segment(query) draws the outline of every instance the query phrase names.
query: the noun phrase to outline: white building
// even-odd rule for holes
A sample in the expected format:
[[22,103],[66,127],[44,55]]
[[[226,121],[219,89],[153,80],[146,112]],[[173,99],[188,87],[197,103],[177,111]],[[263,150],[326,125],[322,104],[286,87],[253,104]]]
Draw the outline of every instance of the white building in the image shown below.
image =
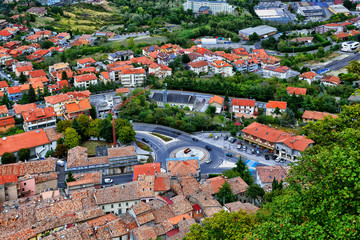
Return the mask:
[[267,116],[271,116],[275,117],[278,115],[275,112],[275,111],[278,107],[280,113],[278,114],[280,115],[286,111],[287,106],[287,102],[275,101],[268,101],[270,102],[266,104],[266,114]]
[[124,87],[133,87],[142,86],[144,83],[146,78],[145,69],[124,69],[126,70],[122,70],[121,75],[120,73],[121,83],[122,83]]
[[78,75],[74,77],[74,86],[77,87],[82,87],[87,88],[91,85],[89,84],[97,84],[97,78],[95,74],[92,73],[88,74]]
[[263,70],[263,77],[277,77],[282,79],[286,79],[290,77],[290,68],[285,66],[276,67],[272,66],[266,66]]
[[229,13],[233,13],[235,9],[235,6],[233,6],[227,3],[226,0],[218,0],[214,1],[204,0],[187,0],[183,5],[185,11],[189,9],[190,9],[195,13],[199,13],[199,9],[202,7],[208,7],[212,14],[217,14],[222,12]]
[[41,128],[45,128],[54,127],[56,126],[56,118],[57,114],[56,113],[52,107],[48,107],[46,108],[39,108],[28,111],[22,113],[22,116],[24,120],[23,127],[25,131],[29,131]]
[[190,70],[194,71],[195,73],[200,74],[201,72],[208,73],[209,69],[209,64],[205,61],[195,61],[197,62],[192,62],[188,63],[188,64],[190,68]]
[[233,98],[231,104],[231,111],[233,114],[234,112],[236,117],[240,117],[245,116],[243,117],[249,118],[254,117],[255,109],[255,100],[245,99],[237,99]]
[[225,77],[233,76],[234,74],[233,70],[233,66],[221,60],[217,60],[211,63],[211,68],[214,74],[221,74]]
[[342,43],[342,47],[341,51],[348,52],[352,52],[356,51],[359,47],[359,42],[353,41],[347,41],[349,42],[344,42]]

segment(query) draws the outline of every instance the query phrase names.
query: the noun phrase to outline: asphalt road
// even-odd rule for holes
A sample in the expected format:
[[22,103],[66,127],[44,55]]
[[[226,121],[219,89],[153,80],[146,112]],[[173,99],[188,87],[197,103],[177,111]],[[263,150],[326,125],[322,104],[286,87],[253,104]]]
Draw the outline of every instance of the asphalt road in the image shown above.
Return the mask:
[[[134,129],[136,132],[137,130],[136,139],[142,142],[142,138],[145,138],[149,140],[148,144],[153,150],[156,156],[155,162],[160,162],[162,167],[165,168],[166,158],[169,158],[171,152],[178,148],[185,147],[196,147],[205,148],[207,145],[211,147],[211,151],[209,151],[211,163],[201,163],[201,174],[220,173],[226,170],[231,168],[229,167],[227,168],[219,167],[224,159],[231,162],[236,163],[238,159],[239,154],[235,154],[232,150],[233,156],[231,157],[226,157],[225,154],[230,151],[222,149],[223,148],[201,140],[200,138],[198,142],[193,141],[192,138],[197,136],[190,135],[190,134],[173,129],[167,127],[149,124],[133,123]],[[144,132],[154,132],[171,137],[178,140],[170,143],[165,144],[157,138]],[[173,132],[181,132],[181,135],[177,135]],[[243,158],[244,163],[248,158]],[[261,166],[262,164],[257,165]]]
[[358,61],[360,58],[360,53],[357,53],[353,55],[343,59],[342,60],[333,62],[326,65],[320,68],[313,69],[315,72],[326,68],[330,70],[331,71],[335,71],[344,67],[350,64],[348,63],[353,60]]

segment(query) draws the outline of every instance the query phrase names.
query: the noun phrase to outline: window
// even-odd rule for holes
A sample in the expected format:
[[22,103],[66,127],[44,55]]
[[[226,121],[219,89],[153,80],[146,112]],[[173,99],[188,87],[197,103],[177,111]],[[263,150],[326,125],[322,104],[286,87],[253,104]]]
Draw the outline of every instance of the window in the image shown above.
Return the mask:
[[113,208],[114,207],[112,203],[111,208]]
[[127,201],[126,206],[128,206],[128,202]]
[[24,188],[22,188],[22,191],[24,191]]
[[122,214],[122,209],[119,209],[118,212],[119,215]]
[[102,206],[102,210],[106,209],[104,208],[106,207]]
[[119,202],[118,207],[121,207],[121,203],[120,204]]
[[24,186],[26,186],[26,182],[25,181]]

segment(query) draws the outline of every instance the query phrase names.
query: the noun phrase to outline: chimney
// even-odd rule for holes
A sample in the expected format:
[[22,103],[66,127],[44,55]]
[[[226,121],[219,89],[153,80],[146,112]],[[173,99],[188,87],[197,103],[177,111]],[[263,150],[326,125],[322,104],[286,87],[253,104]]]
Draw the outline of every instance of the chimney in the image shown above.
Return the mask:
[[2,138],[4,142],[6,139],[6,137],[5,137]]

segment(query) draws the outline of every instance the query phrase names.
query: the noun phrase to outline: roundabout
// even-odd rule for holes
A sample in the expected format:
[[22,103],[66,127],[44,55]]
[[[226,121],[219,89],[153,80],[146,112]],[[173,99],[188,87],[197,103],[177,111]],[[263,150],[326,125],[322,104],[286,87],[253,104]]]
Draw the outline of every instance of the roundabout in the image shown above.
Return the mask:
[[206,150],[200,147],[188,146],[184,146],[186,147],[181,147],[174,150],[170,153],[170,158],[174,158],[193,157],[198,157],[200,163],[204,162],[210,158],[210,153]]

